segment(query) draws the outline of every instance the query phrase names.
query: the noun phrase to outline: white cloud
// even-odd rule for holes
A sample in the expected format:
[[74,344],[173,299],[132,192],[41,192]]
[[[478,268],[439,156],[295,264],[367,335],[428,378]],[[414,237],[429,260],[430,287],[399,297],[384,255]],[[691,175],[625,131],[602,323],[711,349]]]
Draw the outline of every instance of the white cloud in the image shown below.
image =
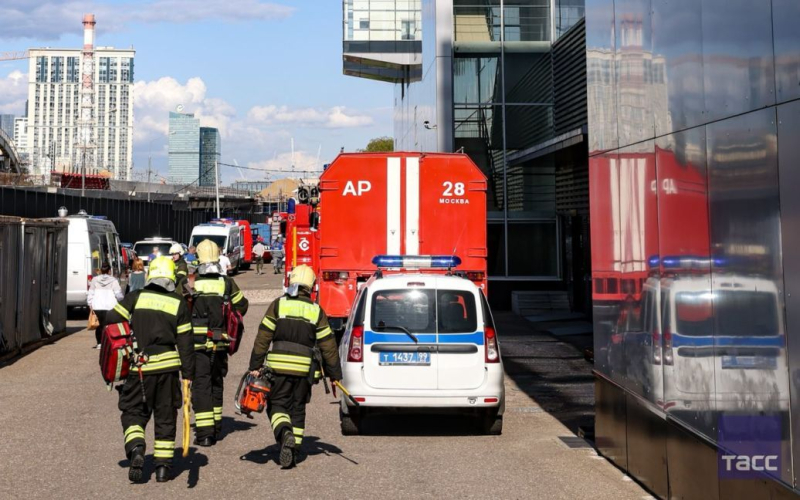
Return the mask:
[[335,106],[327,109],[317,108],[292,108],[285,106],[268,105],[252,107],[247,117],[255,123],[265,126],[293,125],[303,127],[336,128],[364,127],[372,124],[373,120],[371,116],[348,110],[341,106]]
[[3,21],[3,28],[0,32],[0,39],[30,38],[44,40],[57,39],[68,33],[80,33],[82,14],[91,12],[96,15],[98,31],[118,31],[133,23],[190,23],[210,20],[228,22],[240,22],[285,19],[293,13],[295,8],[263,0],[164,0],[132,1],[110,4],[84,0],[57,1],[53,0],[3,0],[0,6],[0,17]]
[[251,177],[263,178],[268,170],[270,180],[285,177],[302,178],[317,177],[322,171],[322,161],[318,159],[316,154],[308,151],[301,150],[295,152],[293,156],[291,152],[286,152],[276,155],[271,159],[249,162],[245,165],[249,168],[262,169],[265,173],[256,172],[252,170],[243,172],[246,176]]
[[17,70],[10,72],[6,77],[0,79],[0,113],[7,114],[23,115],[25,111],[25,105],[28,93],[28,75]]

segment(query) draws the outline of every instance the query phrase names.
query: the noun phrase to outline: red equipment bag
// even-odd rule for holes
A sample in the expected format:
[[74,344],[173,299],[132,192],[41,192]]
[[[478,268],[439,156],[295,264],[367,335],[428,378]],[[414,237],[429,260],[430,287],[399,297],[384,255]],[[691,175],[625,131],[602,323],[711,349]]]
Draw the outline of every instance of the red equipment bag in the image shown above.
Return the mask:
[[101,341],[101,349],[99,362],[103,378],[110,387],[113,383],[121,381],[128,377],[130,366],[130,359],[132,352],[132,333],[128,322],[108,324],[102,332]]
[[229,301],[225,301],[223,304],[223,316],[225,323],[225,331],[227,335],[229,343],[228,351],[231,356],[238,351],[244,331],[244,322],[243,317],[239,312],[234,309]]
[[228,338],[229,344],[228,349],[229,355],[233,355],[238,351],[244,332],[244,322],[242,314],[234,309],[231,302],[231,289],[230,281],[227,279],[225,294],[223,298],[223,308],[222,310],[225,332]]

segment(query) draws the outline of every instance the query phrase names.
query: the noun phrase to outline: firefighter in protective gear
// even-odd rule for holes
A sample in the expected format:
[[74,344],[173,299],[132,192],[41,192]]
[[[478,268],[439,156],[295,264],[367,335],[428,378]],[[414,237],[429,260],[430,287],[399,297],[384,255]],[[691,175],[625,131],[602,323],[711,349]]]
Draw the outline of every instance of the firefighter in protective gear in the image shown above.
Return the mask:
[[192,403],[195,414],[195,444],[199,446],[212,446],[221,437],[223,402],[223,391],[224,379],[228,370],[228,351],[229,343],[225,329],[226,320],[223,316],[223,302],[228,301],[234,309],[243,315],[247,312],[248,302],[234,280],[223,274],[219,264],[219,247],[211,240],[204,240],[197,247],[199,262],[198,274],[194,286],[192,317],[194,348],[197,353],[195,375],[192,394]]
[[133,363],[128,377],[121,389],[119,402],[126,454],[130,460],[129,479],[134,482],[141,481],[145,454],[145,429],[151,415],[154,415],[155,434],[154,455],[156,466],[156,478],[158,482],[167,482],[174,453],[177,413],[182,401],[179,374],[186,380],[190,381],[194,378],[195,358],[191,334],[191,318],[186,300],[175,291],[175,264],[169,257],[161,256],[153,260],[150,264],[148,280],[144,288],[130,293],[109,312],[107,318],[109,323],[130,322],[135,340],[133,348],[138,357],[139,364]]
[[265,366],[274,373],[274,378],[268,404],[268,413],[276,441],[280,446],[280,466],[288,469],[297,463],[297,455],[303,440],[305,423],[305,408],[311,397],[311,385],[320,378],[323,367],[319,366],[319,359],[324,363],[324,371],[334,382],[341,379],[341,368],[336,343],[326,315],[320,306],[312,302],[310,297],[315,279],[313,270],[305,264],[293,268],[287,294],[271,303],[260,325],[251,355],[249,370],[254,372]]
[[175,264],[176,272],[176,287],[179,293],[185,296],[190,295],[188,275],[189,276],[188,265],[183,256],[185,252],[183,248],[180,244],[176,243],[170,247],[169,252]]

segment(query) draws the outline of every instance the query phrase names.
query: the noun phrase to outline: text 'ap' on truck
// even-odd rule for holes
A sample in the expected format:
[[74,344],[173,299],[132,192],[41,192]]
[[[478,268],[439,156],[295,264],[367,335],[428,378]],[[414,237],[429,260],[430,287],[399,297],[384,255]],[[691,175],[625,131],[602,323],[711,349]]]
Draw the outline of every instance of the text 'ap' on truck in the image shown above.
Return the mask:
[[462,259],[458,271],[486,292],[487,251],[486,244],[486,178],[466,154],[375,153],[340,154],[322,175],[319,182],[320,205],[324,207],[324,214],[319,217],[318,230],[314,235],[318,238],[318,301],[328,315],[333,329],[340,330],[350,313],[359,289],[375,272],[373,258],[377,255],[454,255]]

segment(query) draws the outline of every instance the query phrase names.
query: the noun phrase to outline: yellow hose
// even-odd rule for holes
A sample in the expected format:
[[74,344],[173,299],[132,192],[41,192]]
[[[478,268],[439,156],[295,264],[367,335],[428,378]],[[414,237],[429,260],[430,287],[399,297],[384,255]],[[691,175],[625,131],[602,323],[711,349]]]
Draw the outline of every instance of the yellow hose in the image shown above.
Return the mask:
[[191,394],[190,381],[186,380],[183,380],[183,426],[182,445],[183,447],[182,456],[187,457],[189,452],[190,436],[190,416]]

